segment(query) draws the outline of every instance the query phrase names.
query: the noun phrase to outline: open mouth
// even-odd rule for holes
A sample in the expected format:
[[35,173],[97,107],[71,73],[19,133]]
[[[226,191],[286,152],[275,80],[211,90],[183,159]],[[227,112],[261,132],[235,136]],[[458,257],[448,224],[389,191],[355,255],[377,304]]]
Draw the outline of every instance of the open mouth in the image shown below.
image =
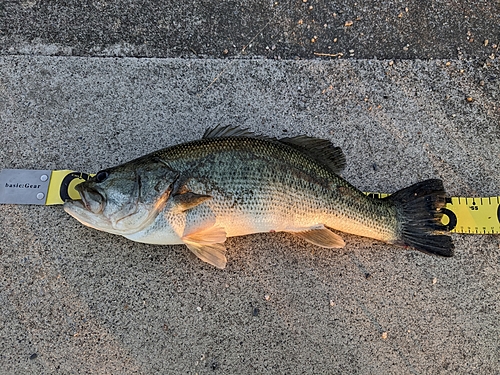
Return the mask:
[[101,213],[103,211],[104,207],[105,200],[103,196],[96,190],[92,189],[87,189],[83,190],[79,184],[74,188],[80,193],[81,199],[81,203],[84,208],[89,211],[95,214]]

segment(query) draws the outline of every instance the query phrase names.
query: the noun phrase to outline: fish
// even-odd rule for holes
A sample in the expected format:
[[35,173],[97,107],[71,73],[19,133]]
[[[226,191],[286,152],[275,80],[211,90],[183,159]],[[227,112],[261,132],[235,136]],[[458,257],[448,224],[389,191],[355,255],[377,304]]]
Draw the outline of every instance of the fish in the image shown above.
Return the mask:
[[82,199],[66,201],[63,206],[65,211],[86,226],[125,237],[136,242],[161,245],[185,244],[199,259],[223,270],[227,263],[225,242],[227,238],[257,233],[284,232],[293,234],[314,245],[326,248],[343,248],[345,243],[339,232],[349,233],[443,257],[453,257],[454,244],[441,221],[446,200],[446,194],[441,179],[431,179],[415,183],[384,198],[367,196],[340,176],[346,164],[344,153],[330,141],[304,135],[279,139],[256,134],[248,130],[230,126],[219,126],[205,130],[203,138],[162,149],[117,166],[102,170],[88,180],[75,186]]

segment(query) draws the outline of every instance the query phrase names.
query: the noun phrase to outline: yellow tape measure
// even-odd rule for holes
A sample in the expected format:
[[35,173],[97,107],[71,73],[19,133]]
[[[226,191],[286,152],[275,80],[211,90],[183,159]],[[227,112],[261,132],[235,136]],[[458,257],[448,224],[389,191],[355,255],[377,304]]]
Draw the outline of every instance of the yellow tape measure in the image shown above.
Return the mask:
[[443,224],[447,225],[453,233],[480,234],[500,234],[500,196],[494,197],[475,198],[465,197],[452,197],[447,199],[447,203],[444,212]]
[[[18,176],[19,172],[15,170],[5,170],[1,172],[14,171],[13,175],[7,172],[3,178],[7,181],[0,188],[4,188],[4,201],[0,201],[0,203],[28,203],[32,204],[38,199],[47,198],[43,201],[34,204],[52,205],[63,204],[66,199],[79,199],[79,193],[74,189],[77,184],[88,179],[94,175],[68,170],[44,171],[27,171],[36,172],[41,176],[28,174],[20,180],[11,176]],[[446,207],[442,209],[444,214],[442,222],[452,233],[475,234],[500,234],[500,196],[475,198],[467,197],[455,197],[447,198]],[[31,189],[35,197],[31,201],[18,197],[20,191],[30,193]],[[47,174],[51,174],[46,193],[36,190],[44,188],[42,182],[47,180]],[[370,196],[380,198],[388,196],[388,194],[374,193],[365,193]],[[12,189],[17,195],[10,194]],[[28,177],[32,177],[33,183]]]

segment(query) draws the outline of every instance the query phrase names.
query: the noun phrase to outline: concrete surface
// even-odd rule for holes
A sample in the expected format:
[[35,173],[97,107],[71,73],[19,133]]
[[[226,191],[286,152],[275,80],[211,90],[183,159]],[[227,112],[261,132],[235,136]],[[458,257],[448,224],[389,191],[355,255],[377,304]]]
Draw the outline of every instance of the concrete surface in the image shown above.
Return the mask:
[[[228,239],[228,269],[221,271],[199,261],[183,246],[151,246],[86,228],[64,213],[61,207],[0,206],[0,374],[106,374],[308,373],[342,374],[498,374],[500,353],[500,238],[496,235],[453,235],[457,255],[446,260],[348,235],[346,248],[338,250],[319,249],[285,234],[265,234]],[[343,148],[348,164],[344,177],[363,190],[392,192],[424,178],[440,177],[451,195],[484,196],[500,194],[500,123],[499,90],[500,64],[496,58],[486,65],[475,60],[396,61],[358,60],[312,61],[151,59],[2,56],[0,60],[0,168],[73,169],[93,172],[165,146],[197,138],[207,127],[232,123],[272,136],[304,134],[327,138]]]
[[222,1],[200,0],[193,1],[151,0],[132,1],[62,0],[41,1],[37,0],[0,1],[0,54],[33,54],[38,55],[184,57],[190,58],[209,57],[225,58],[242,55],[286,59],[316,57],[315,53],[342,54],[346,57],[388,59],[475,58],[486,61],[492,53],[498,55],[500,40],[500,4],[495,0],[372,1],[368,0],[229,0]]

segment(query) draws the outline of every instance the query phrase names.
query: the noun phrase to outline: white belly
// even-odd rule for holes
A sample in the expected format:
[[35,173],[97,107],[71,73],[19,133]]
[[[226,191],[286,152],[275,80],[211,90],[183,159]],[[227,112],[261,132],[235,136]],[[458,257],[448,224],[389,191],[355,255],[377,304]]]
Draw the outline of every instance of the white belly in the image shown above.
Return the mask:
[[169,222],[168,223],[163,214],[160,214],[150,226],[138,232],[132,234],[124,235],[127,239],[137,242],[152,244],[164,245],[183,244],[183,242],[179,233],[183,233],[183,231],[176,231]]

